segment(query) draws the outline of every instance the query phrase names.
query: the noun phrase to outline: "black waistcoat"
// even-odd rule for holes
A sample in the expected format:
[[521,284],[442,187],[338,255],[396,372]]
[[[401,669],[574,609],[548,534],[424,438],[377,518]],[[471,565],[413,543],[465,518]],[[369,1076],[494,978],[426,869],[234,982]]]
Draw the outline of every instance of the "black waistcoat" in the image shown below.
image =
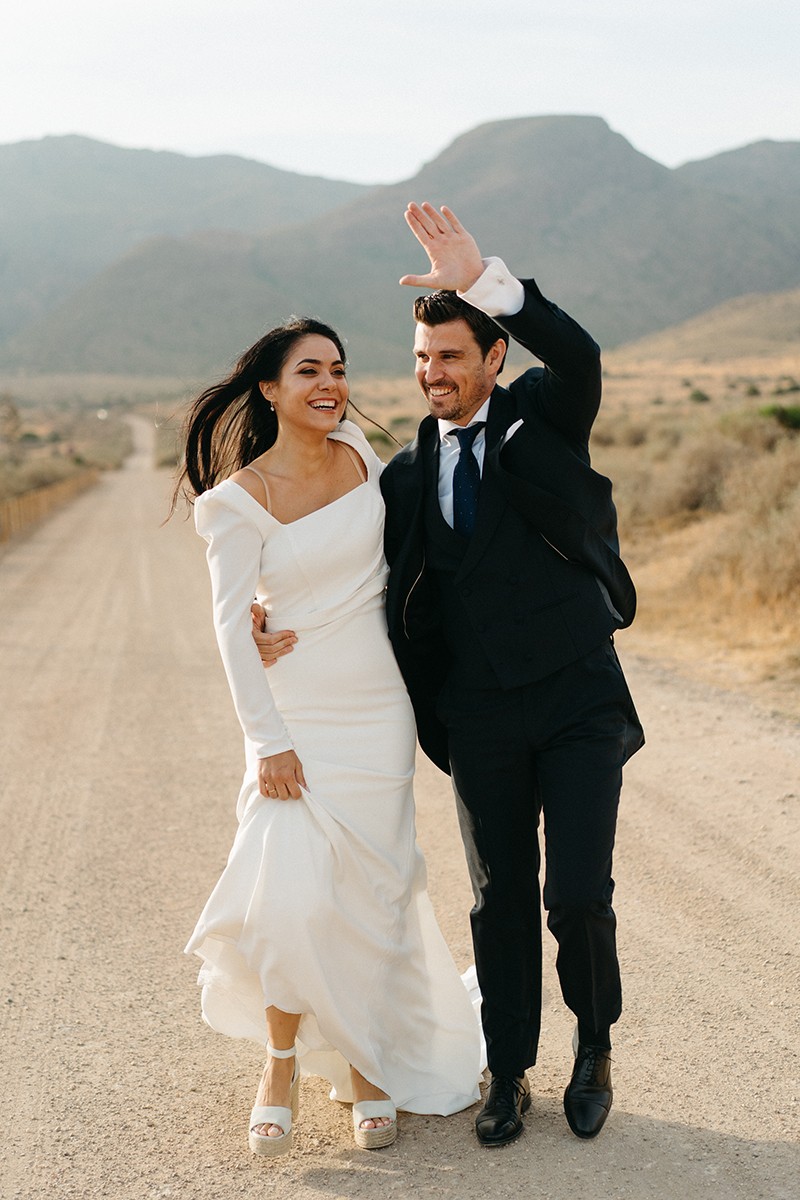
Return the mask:
[[441,611],[442,634],[452,655],[451,682],[462,686],[511,688],[531,683],[588,654],[618,627],[594,575],[586,568],[561,556],[504,498],[490,472],[483,474],[475,537],[494,506],[502,504],[504,509],[481,556],[464,571],[469,541],[453,531],[442,516],[435,480],[429,473],[425,493],[425,534],[426,568],[435,583]]
[[430,488],[426,492],[425,528],[427,568],[432,577],[442,616],[442,634],[452,657],[451,680],[477,687],[499,687],[500,681],[474,628],[455,582],[468,546],[468,540],[453,530],[443,517],[436,492]]

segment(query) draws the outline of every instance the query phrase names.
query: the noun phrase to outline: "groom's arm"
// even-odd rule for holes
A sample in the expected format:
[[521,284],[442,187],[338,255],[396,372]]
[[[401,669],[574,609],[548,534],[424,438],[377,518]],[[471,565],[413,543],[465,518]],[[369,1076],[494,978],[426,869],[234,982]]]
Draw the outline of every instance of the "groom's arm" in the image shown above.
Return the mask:
[[586,442],[601,399],[600,348],[579,324],[542,295],[534,279],[518,280],[499,258],[482,258],[476,242],[447,206],[438,211],[432,206],[410,204],[405,215],[407,224],[428,255],[432,270],[426,275],[406,275],[400,284],[456,291],[463,300],[489,315],[512,337],[545,364],[545,370],[524,375],[513,387],[523,400],[570,439]]
[[599,407],[601,395],[600,349],[589,334],[572,318],[543,296],[534,279],[519,280],[514,277],[500,258],[484,259],[485,270],[473,287],[458,294],[466,301],[489,315],[516,341],[545,364],[544,371],[526,373],[512,385],[512,390],[550,423],[572,440],[586,443]]

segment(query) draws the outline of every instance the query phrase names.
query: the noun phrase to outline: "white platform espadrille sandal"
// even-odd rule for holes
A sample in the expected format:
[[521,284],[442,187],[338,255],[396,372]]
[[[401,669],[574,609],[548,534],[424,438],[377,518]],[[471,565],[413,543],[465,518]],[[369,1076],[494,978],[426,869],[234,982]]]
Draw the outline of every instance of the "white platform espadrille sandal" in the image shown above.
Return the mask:
[[[291,1107],[258,1105],[254,1106],[251,1112],[249,1126],[249,1147],[252,1152],[259,1155],[274,1157],[288,1153],[292,1147],[292,1121],[297,1118],[299,1106],[299,1086],[300,1078],[299,1065],[295,1062],[291,1085]],[[268,1041],[267,1049],[271,1057],[284,1059],[296,1057],[296,1050],[294,1046],[286,1050],[275,1049]],[[276,1125],[284,1132],[279,1136],[269,1136],[255,1132],[255,1127],[264,1125]]]
[[[352,1111],[355,1143],[360,1148],[369,1150],[383,1148],[394,1143],[397,1136],[396,1111],[394,1104],[388,1098],[380,1100],[355,1102]],[[361,1121],[378,1118],[391,1118],[391,1124],[368,1129],[361,1128]]]

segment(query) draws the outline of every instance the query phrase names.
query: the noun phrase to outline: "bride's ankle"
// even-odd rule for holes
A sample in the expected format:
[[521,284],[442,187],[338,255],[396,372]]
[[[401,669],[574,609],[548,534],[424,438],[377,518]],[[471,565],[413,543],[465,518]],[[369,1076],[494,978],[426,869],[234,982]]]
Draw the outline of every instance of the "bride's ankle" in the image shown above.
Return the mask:
[[365,1078],[356,1068],[351,1065],[350,1068],[353,1093],[357,1100],[376,1100],[389,1099],[388,1094]]

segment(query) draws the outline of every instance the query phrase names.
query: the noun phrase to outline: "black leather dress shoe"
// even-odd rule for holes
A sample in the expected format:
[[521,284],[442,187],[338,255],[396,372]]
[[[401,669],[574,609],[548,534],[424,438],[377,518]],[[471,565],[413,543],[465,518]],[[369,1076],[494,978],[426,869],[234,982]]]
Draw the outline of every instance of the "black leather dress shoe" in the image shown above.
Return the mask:
[[571,1080],[564,1093],[564,1107],[567,1120],[572,1132],[580,1138],[588,1139],[596,1136],[600,1131],[609,1113],[613,1097],[610,1051],[602,1047],[578,1044]]
[[521,1077],[503,1076],[494,1076],[491,1082],[485,1105],[476,1118],[476,1131],[479,1142],[483,1145],[489,1147],[506,1145],[517,1138],[523,1130],[522,1116],[531,1106],[530,1088],[527,1075]]

